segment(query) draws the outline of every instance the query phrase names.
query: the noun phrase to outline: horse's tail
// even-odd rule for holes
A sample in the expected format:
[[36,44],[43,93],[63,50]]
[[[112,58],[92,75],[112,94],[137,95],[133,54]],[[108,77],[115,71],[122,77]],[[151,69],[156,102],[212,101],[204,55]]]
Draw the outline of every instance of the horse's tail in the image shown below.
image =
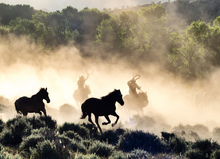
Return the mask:
[[81,107],[83,115],[82,113],[82,115],[80,119],[85,119],[88,114],[87,113],[85,109],[85,104],[83,103]]
[[18,114],[19,112],[20,114],[20,111],[18,107],[18,101],[16,99],[15,104],[15,108]]

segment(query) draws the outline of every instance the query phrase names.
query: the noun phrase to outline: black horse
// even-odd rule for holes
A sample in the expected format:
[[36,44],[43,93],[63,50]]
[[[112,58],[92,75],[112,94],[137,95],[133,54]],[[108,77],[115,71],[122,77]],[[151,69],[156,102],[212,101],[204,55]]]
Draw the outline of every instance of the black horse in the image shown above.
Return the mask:
[[47,114],[46,113],[45,107],[45,103],[44,105],[43,99],[44,99],[49,103],[50,101],[47,90],[47,88],[41,88],[38,93],[34,95],[29,98],[25,96],[20,98],[15,101],[15,106],[17,113],[24,114],[22,115],[27,116],[27,114],[33,112],[41,114],[39,115],[43,114],[40,112],[42,111],[46,117]]
[[101,127],[99,125],[98,120],[99,116],[104,116],[107,120],[107,122],[103,122],[102,125],[106,125],[111,123],[111,122],[108,116],[111,115],[115,116],[117,118],[115,122],[115,123],[112,124],[113,127],[116,123],[117,124],[119,117],[117,113],[116,115],[116,108],[115,103],[118,102],[122,107],[124,104],[124,102],[122,96],[121,91],[115,89],[114,91],[105,96],[100,99],[94,98],[90,98],[85,101],[81,106],[82,112],[83,113],[81,119],[85,119],[88,114],[88,120],[94,125],[93,121],[91,119],[91,114],[92,112],[95,116],[95,121],[101,133],[102,133]]

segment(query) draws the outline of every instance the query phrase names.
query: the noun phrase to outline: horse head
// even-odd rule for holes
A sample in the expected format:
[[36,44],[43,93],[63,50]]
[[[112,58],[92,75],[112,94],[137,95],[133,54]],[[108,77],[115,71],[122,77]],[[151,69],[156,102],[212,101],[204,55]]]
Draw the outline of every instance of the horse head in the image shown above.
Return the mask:
[[48,102],[46,103],[50,103],[50,99],[48,95],[50,93],[47,92],[47,88],[41,88],[39,94],[40,92],[40,94],[43,100],[44,99]]
[[124,103],[121,92],[122,91],[118,90],[115,89],[114,91],[117,103],[118,102],[122,107],[124,104]]

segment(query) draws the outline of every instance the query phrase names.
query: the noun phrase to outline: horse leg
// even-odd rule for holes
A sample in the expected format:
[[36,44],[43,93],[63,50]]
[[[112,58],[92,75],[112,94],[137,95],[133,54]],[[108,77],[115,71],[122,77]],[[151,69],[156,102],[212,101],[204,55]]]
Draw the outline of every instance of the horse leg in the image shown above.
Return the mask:
[[113,114],[110,114],[116,117],[117,118],[115,122],[115,123],[112,124],[112,127],[116,125],[118,121],[119,117],[116,113],[115,111]]
[[[43,112],[45,116],[47,116],[45,108],[43,108],[42,111]],[[41,115],[41,114],[40,113],[40,115]]]
[[95,116],[95,121],[101,133],[102,133],[102,130],[98,122],[98,117],[100,116]]
[[109,118],[107,114],[105,117],[106,118],[108,122],[103,122],[102,125],[107,125],[111,123],[110,119]]
[[89,113],[88,116],[88,121],[94,125],[95,125],[91,119],[91,113]]
[[28,113],[27,112],[23,112],[23,116],[27,116]]

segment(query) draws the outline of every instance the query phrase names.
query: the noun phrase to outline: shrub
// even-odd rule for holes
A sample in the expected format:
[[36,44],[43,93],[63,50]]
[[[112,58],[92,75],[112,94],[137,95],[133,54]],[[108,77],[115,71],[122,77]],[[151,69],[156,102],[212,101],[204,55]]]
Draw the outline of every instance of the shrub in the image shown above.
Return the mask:
[[58,159],[62,157],[63,156],[60,156],[56,149],[56,145],[55,144],[50,142],[49,140],[44,140],[46,141],[40,142],[38,143],[36,147],[37,148],[30,149],[31,153],[30,158],[37,159]]
[[90,154],[86,155],[82,154],[77,154],[73,157],[71,158],[78,159],[100,159],[100,157],[95,154]]
[[10,120],[6,123],[7,127],[6,125],[7,128],[1,133],[0,140],[1,141],[3,145],[10,146],[16,146],[16,145],[21,143],[24,136],[27,136],[31,134],[31,131],[32,127],[29,122],[25,121],[27,120],[23,118],[16,118],[11,120]]
[[113,151],[113,152],[109,158],[110,159],[127,159],[128,158],[126,154],[124,152],[120,151]]
[[161,132],[162,136],[164,140],[167,145],[168,149],[168,151],[171,151],[177,153],[185,153],[185,152],[187,149],[187,141],[186,143],[185,139],[181,138],[179,138],[173,133]]
[[192,148],[195,149],[199,150],[202,154],[204,156],[210,157],[210,156],[212,152],[212,144],[210,140],[206,139],[204,140],[199,140],[194,143],[193,142]]
[[131,151],[128,156],[128,159],[147,159],[151,156],[147,153],[149,152],[143,151],[145,150],[136,149],[132,151]]
[[1,133],[5,125],[3,121],[0,119],[0,133]]
[[32,124],[33,129],[38,129],[42,127],[46,127],[46,123],[43,119],[42,121],[39,117],[32,116],[34,117],[26,119],[30,122],[31,126]]
[[82,137],[85,138],[89,138],[89,130],[83,126],[79,125],[80,124],[68,123],[64,123],[63,125],[59,127],[59,133],[62,134],[67,131],[71,130],[77,133]]
[[57,128],[57,122],[54,120],[49,116],[40,116],[40,120],[45,122],[47,127],[54,130],[55,129]]
[[93,138],[98,139],[100,135],[100,133],[98,131],[97,127],[95,125],[88,123],[85,124],[84,122],[82,125],[83,126],[89,130],[90,138]]
[[39,129],[33,129],[31,132],[32,135],[39,135],[43,137],[45,139],[49,139],[49,140],[54,138],[55,134],[55,131],[52,130],[47,127],[43,127]]
[[79,134],[74,132],[74,131],[69,130],[63,133],[63,135],[64,135],[71,139],[76,139],[77,141],[81,141],[82,139],[79,135]]
[[0,145],[0,159],[21,159],[23,158],[19,155],[18,154],[14,155],[10,154],[7,152],[5,152],[4,147],[3,149],[2,145]]
[[165,149],[165,145],[162,143],[158,137],[154,135],[149,133],[145,133],[141,131],[128,131],[121,135],[118,143],[119,144],[117,144],[120,150],[127,152],[131,151],[135,149],[140,149],[144,150],[148,152],[154,153],[161,152]]
[[200,150],[196,149],[192,149],[188,150],[185,154],[185,156],[189,158],[190,159],[207,159],[206,156],[203,155]]
[[43,141],[43,137],[39,135],[31,135],[26,138],[24,139],[23,140],[20,145],[19,150],[20,148],[20,152],[21,151],[25,150],[23,151],[28,151],[29,153],[29,149],[32,148],[36,148],[36,146],[38,142],[42,142]]
[[84,144],[73,139],[72,141],[68,146],[68,148],[74,151],[75,152],[80,152],[84,154],[87,152],[87,148],[83,145]]
[[106,157],[106,158],[110,156],[114,149],[114,146],[110,145],[111,144],[106,144],[96,140],[97,141],[94,141],[92,145],[89,147],[88,151],[90,154],[94,154],[92,153],[99,155],[97,156],[105,157]]
[[212,152],[214,153],[211,154],[211,159],[220,159],[220,150],[216,150]]
[[100,140],[106,142],[110,144],[115,145],[118,143],[119,137],[119,136],[115,131],[111,130],[109,130],[105,131],[102,135],[101,133]]

